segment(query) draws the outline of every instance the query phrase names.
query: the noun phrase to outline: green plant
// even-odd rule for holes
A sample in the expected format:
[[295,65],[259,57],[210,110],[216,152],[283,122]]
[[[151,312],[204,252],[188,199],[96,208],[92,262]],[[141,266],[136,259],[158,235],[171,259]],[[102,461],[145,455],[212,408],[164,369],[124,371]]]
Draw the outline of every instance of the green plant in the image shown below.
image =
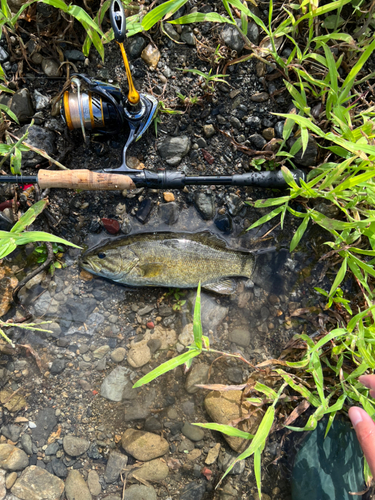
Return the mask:
[[[64,248],[60,245],[56,243],[52,243],[52,248],[53,254],[55,254],[58,259],[50,264],[49,271],[53,277],[55,269],[60,269],[65,267],[65,264],[58,260],[63,256]],[[40,264],[44,263],[47,260],[48,254],[47,248],[45,244],[41,244],[43,245],[38,246],[34,249],[34,253],[36,256],[36,262]]]
[[158,124],[162,122],[160,115],[162,113],[175,115],[178,114],[183,114],[183,112],[178,110],[172,109],[167,107],[164,101],[160,100],[159,102],[158,100],[158,105],[153,119],[155,134],[157,137],[157,130]]
[[196,69],[181,68],[177,68],[178,70],[183,71],[183,73],[189,72],[190,73],[198,75],[204,80],[204,82],[202,86],[206,91],[213,92],[214,90],[214,83],[220,82],[224,83],[228,85],[228,82],[223,79],[229,75],[218,74],[212,75],[211,76],[212,70],[211,68],[208,74]]
[[47,200],[40,200],[27,210],[27,211],[11,229],[10,231],[0,231],[0,259],[4,258],[14,251],[18,246],[25,245],[29,243],[44,241],[53,242],[78,248],[81,248],[57,236],[41,231],[25,231],[26,228],[33,223],[37,216],[41,213],[48,203]]

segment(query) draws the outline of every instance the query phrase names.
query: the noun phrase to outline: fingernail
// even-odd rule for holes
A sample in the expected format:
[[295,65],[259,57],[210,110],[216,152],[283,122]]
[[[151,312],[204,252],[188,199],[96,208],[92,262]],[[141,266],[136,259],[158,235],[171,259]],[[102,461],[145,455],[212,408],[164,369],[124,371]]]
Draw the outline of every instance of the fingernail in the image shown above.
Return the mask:
[[355,427],[359,424],[358,423],[362,422],[362,416],[360,410],[354,407],[352,407],[349,412],[349,416],[352,423],[353,427]]

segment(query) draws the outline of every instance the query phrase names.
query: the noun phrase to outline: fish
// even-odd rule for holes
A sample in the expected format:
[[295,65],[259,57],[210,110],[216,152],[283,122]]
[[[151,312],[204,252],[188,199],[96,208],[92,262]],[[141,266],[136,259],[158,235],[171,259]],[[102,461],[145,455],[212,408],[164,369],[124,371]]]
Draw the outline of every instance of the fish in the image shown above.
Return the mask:
[[127,286],[147,286],[183,288],[196,288],[201,281],[201,286],[207,290],[226,295],[230,295],[236,291],[237,283],[233,278],[243,278],[250,279],[254,269],[254,257],[251,252],[234,250],[229,247],[224,239],[207,231],[197,233],[182,233],[167,232],[141,233],[104,241],[84,253],[80,260],[80,266],[88,272]]

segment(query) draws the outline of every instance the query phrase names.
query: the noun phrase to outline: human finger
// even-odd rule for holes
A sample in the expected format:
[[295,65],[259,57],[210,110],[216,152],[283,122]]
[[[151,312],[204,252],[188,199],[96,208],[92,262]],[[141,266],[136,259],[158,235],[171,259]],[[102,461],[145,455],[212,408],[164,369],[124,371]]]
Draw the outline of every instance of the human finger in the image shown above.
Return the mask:
[[361,383],[366,387],[370,389],[370,393],[371,397],[375,398],[375,375],[361,375],[358,380]]
[[349,417],[355,430],[357,437],[372,473],[375,477],[375,424],[371,418],[363,409],[356,407],[349,408]]

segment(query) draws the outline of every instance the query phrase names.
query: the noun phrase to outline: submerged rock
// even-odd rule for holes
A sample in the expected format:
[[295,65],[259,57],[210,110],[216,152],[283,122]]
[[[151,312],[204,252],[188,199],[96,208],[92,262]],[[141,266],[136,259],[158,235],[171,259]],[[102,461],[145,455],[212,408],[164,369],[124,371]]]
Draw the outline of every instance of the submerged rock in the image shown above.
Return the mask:
[[64,437],[63,442],[64,451],[69,455],[75,457],[80,456],[88,450],[90,443],[86,440],[72,435],[68,435]]
[[22,470],[29,465],[29,459],[24,451],[10,444],[0,444],[0,467],[6,470],[11,471],[15,471]]
[[195,200],[195,205],[199,213],[204,220],[209,220],[214,217],[216,204],[215,203],[215,198],[212,192],[206,193],[199,191],[195,195],[194,202]]
[[66,494],[67,500],[92,500],[92,497],[88,487],[84,479],[81,474],[78,470],[70,470],[65,484]]
[[[12,494],[22,500],[59,500],[64,490],[64,482],[60,479],[41,468],[36,466],[28,466],[11,489]],[[79,500],[84,500],[81,496]]]
[[158,435],[147,432],[135,430],[136,429],[127,429],[122,437],[122,446],[124,450],[138,460],[145,462],[149,461],[164,455],[169,449],[169,444],[165,439]]
[[129,369],[124,367],[118,366],[107,375],[103,381],[100,391],[101,396],[111,401],[121,402],[125,386],[129,383]]
[[190,149],[190,138],[187,136],[182,136],[178,137],[169,137],[164,140],[158,147],[158,151],[161,157],[170,165],[175,166],[179,164],[182,158],[186,156]]

